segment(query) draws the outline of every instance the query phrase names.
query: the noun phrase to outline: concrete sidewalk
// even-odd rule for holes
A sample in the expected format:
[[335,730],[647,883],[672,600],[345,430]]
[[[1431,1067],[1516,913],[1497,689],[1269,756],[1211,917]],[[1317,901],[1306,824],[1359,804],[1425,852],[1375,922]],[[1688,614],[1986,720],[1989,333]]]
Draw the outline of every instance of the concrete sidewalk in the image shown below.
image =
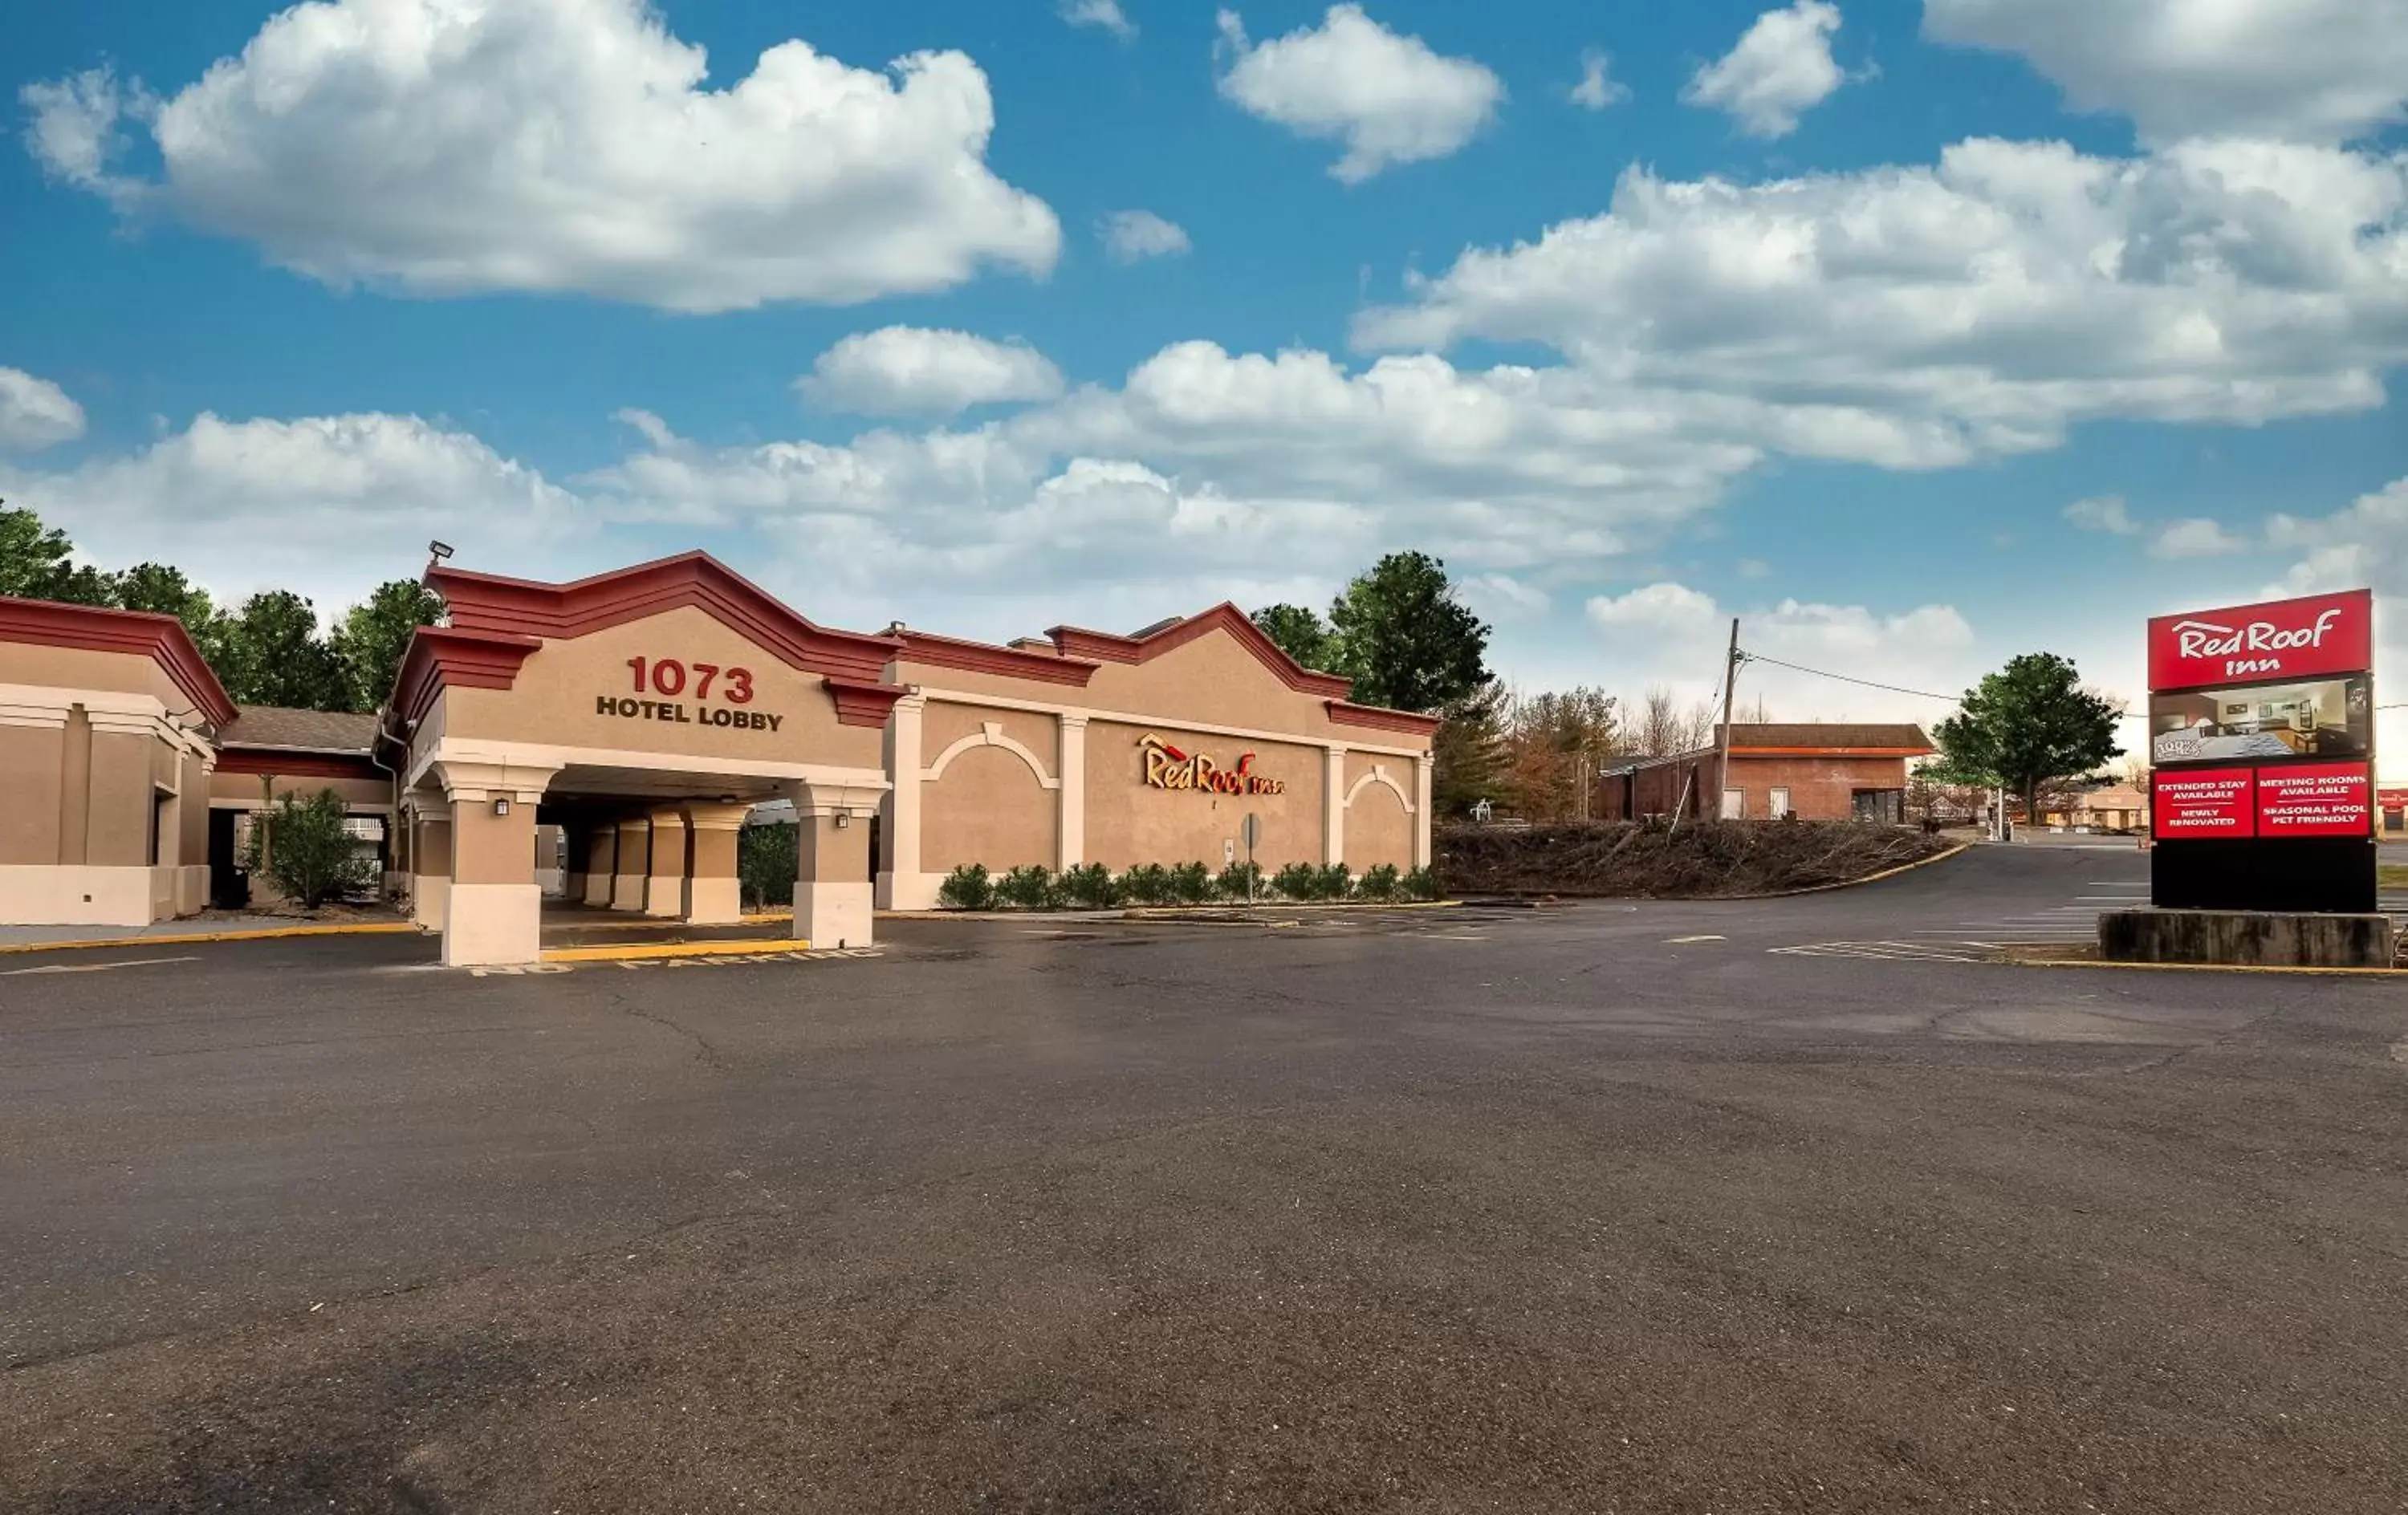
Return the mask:
[[70,943],[203,938],[231,934],[305,932],[331,934],[366,928],[383,931],[409,924],[402,916],[350,916],[338,919],[211,911],[197,916],[164,921],[142,926],[93,924],[69,925],[0,925],[0,948],[53,946]]

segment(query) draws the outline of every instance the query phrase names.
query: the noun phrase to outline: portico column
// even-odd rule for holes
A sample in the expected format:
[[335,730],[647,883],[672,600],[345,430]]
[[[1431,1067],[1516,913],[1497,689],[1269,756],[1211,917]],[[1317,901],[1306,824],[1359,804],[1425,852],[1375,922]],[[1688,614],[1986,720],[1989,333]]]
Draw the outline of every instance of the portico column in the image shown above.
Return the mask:
[[413,816],[411,857],[411,920],[422,929],[438,933],[445,929],[452,869],[452,822],[448,805],[432,798],[419,804]]
[[921,870],[923,731],[926,696],[915,690],[896,700],[885,733],[884,756],[886,776],[892,786],[881,808],[884,856],[879,860],[875,903],[882,909],[923,909],[934,907],[939,880]]
[[1057,817],[1059,868],[1066,870],[1084,863],[1085,771],[1085,733],[1090,720],[1086,715],[1059,714]]
[[1432,782],[1434,756],[1424,752],[1417,758],[1413,854],[1415,868],[1430,865],[1432,855]]
[[650,867],[650,846],[649,824],[644,816],[624,817],[616,822],[615,873],[609,906],[614,910],[641,912],[645,907],[645,892]]
[[880,792],[867,786],[796,783],[786,786],[797,816],[797,868],[793,923],[793,936],[815,948],[860,947],[872,941],[873,887],[869,879],[868,822],[880,808]]
[[580,901],[584,895],[588,875],[593,836],[591,828],[581,823],[564,822],[562,827],[564,842],[562,897],[569,901]]
[[1345,764],[1347,750],[1342,744],[1330,744],[1326,748],[1324,865],[1335,865],[1344,861]]
[[451,966],[530,964],[540,958],[541,887],[536,877],[536,818],[538,806],[556,769],[488,763],[439,760],[432,765],[451,808],[452,872],[444,928],[442,962]]
[[697,924],[727,924],[741,921],[743,907],[738,864],[741,830],[750,808],[744,805],[695,805],[683,808],[683,815],[691,838],[692,870],[687,884],[686,922]]
[[586,873],[582,901],[589,908],[607,908],[611,905],[615,884],[615,862],[617,854],[617,833],[615,822],[598,822],[590,825]]
[[684,817],[678,809],[665,808],[652,811],[649,816],[650,847],[644,913],[651,917],[676,918],[685,914],[686,836]]

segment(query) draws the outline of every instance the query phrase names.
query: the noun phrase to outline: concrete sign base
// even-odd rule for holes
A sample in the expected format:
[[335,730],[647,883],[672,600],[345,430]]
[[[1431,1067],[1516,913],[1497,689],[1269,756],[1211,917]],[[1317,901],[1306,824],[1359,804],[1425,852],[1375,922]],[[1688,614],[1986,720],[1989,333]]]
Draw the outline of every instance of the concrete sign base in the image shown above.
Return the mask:
[[2100,958],[2113,962],[2295,967],[2391,967],[2396,949],[2392,921],[2381,914],[2316,914],[2186,909],[2134,909],[2101,913],[2098,928]]

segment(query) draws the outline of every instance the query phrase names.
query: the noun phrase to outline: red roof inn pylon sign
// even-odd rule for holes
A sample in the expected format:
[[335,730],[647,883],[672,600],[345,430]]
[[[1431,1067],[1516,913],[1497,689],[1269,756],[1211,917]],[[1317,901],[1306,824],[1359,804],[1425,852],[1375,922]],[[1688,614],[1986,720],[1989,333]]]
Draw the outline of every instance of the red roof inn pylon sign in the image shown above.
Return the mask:
[[2371,913],[2376,907],[2373,765],[2372,596],[2363,590],[2159,617],[2149,622],[2148,758],[2152,765],[2153,901],[2159,908]]

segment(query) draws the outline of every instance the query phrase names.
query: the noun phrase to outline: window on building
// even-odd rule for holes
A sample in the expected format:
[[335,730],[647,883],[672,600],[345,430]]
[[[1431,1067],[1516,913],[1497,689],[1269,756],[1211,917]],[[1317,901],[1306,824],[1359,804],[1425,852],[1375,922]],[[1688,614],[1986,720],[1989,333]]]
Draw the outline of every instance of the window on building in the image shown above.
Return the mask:
[[1721,812],[1722,818],[1727,820],[1744,819],[1745,810],[1743,788],[1730,787],[1723,791]]
[[1785,787],[1775,787],[1770,790],[1769,813],[1773,820],[1786,819],[1791,813],[1790,790]]
[[1892,824],[1902,824],[1904,794],[1902,790],[1856,790],[1852,795],[1854,818],[1860,822]]

